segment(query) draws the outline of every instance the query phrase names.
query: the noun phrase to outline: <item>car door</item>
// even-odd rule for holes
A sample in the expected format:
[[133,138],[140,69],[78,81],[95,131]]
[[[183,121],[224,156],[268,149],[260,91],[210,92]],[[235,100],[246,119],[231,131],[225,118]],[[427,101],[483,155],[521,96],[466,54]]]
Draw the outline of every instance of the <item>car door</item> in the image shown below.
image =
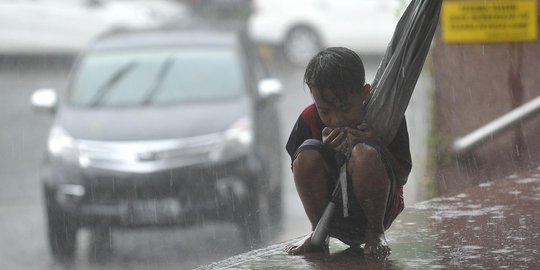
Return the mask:
[[92,1],[86,0],[36,0],[41,6],[40,11],[43,16],[47,18],[47,22],[43,26],[42,31],[47,32],[57,43],[64,42],[68,44],[61,44],[62,47],[74,50],[78,50],[82,48],[97,35],[106,29],[106,22],[99,17],[100,10],[102,7],[98,4],[94,5]]
[[50,53],[77,52],[87,44],[93,37],[104,29],[105,25],[103,21],[98,18],[99,6],[92,6],[88,0],[0,0],[0,44],[0,50],[18,53]]
[[[40,11],[40,7],[38,1],[24,0],[0,0],[0,48],[2,53],[10,53],[21,50],[27,50],[35,46],[36,42],[38,44],[46,42],[48,38],[46,33],[37,33],[36,28],[42,29],[47,22],[46,18],[43,17]],[[39,25],[35,25],[38,23],[38,17],[41,21]]]
[[325,32],[330,45],[337,45],[349,47],[359,51],[368,53],[373,52],[380,52],[384,51],[390,39],[398,19],[397,1],[393,0],[320,0],[324,14],[326,28]]

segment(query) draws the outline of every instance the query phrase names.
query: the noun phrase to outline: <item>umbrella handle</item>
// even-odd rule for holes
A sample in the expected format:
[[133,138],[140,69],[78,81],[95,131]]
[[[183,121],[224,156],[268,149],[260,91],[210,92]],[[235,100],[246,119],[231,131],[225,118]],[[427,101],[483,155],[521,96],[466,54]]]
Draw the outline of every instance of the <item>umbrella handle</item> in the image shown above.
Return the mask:
[[341,188],[340,182],[338,181],[333,191],[331,199],[327,205],[320,219],[319,220],[311,238],[311,244],[315,246],[322,247],[326,241],[328,234],[329,225],[332,218],[336,210],[337,203],[340,199],[340,194]]
[[311,238],[311,242],[313,246],[322,247],[326,241],[326,239],[328,236],[328,232],[329,226],[331,219],[334,214],[336,208],[336,204],[334,202],[330,201],[326,207],[313,233]]

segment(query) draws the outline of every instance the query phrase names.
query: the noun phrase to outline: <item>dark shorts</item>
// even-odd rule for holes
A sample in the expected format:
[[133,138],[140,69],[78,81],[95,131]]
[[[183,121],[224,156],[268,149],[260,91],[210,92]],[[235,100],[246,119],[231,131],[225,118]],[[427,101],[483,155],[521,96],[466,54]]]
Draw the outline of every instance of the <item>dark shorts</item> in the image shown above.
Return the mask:
[[[334,237],[350,245],[356,245],[364,242],[364,235],[366,223],[366,217],[360,205],[353,194],[352,187],[351,177],[347,174],[347,182],[348,204],[349,213],[348,217],[343,217],[343,204],[339,201],[337,210],[331,222],[329,230],[330,236]],[[390,153],[372,143],[366,142],[364,144],[368,145],[376,149],[379,153],[385,166],[387,174],[390,180],[390,187],[385,216],[383,224],[387,230],[395,219],[404,208],[403,193],[403,187],[398,185],[398,182],[394,173],[394,167],[388,156]],[[317,151],[321,154],[328,166],[330,171],[330,177],[328,183],[329,194],[331,194],[339,177],[339,169],[344,162],[344,158],[336,155],[334,151],[320,141],[313,139],[307,139],[297,150],[293,159],[295,159],[299,153],[305,150],[313,150]]]

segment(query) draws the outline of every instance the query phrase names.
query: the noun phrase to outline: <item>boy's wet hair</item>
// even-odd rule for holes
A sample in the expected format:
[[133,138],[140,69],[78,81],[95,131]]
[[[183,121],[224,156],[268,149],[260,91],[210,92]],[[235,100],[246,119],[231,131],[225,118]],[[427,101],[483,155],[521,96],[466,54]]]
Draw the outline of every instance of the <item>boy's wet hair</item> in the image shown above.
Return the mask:
[[[311,91],[315,90],[320,92],[329,89],[341,102],[345,101],[349,93],[356,91],[362,91],[365,84],[365,72],[363,63],[360,57],[352,50],[342,47],[330,47],[319,52],[311,59],[306,68],[304,76],[304,81]],[[320,95],[324,98],[326,96]]]

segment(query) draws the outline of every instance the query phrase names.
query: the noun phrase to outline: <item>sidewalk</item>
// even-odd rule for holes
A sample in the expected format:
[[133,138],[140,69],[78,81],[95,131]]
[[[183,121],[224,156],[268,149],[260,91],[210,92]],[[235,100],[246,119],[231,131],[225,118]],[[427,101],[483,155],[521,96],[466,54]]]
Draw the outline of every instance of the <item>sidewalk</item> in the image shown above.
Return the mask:
[[519,175],[513,175],[497,181],[485,183],[466,190],[462,193],[451,197],[442,197],[419,203],[405,209],[387,233],[387,237],[393,251],[389,258],[383,261],[377,261],[363,256],[361,250],[352,250],[337,240],[330,239],[330,254],[312,254],[308,256],[287,256],[283,248],[296,239],[239,255],[198,269],[363,269],[540,269],[540,167]]

